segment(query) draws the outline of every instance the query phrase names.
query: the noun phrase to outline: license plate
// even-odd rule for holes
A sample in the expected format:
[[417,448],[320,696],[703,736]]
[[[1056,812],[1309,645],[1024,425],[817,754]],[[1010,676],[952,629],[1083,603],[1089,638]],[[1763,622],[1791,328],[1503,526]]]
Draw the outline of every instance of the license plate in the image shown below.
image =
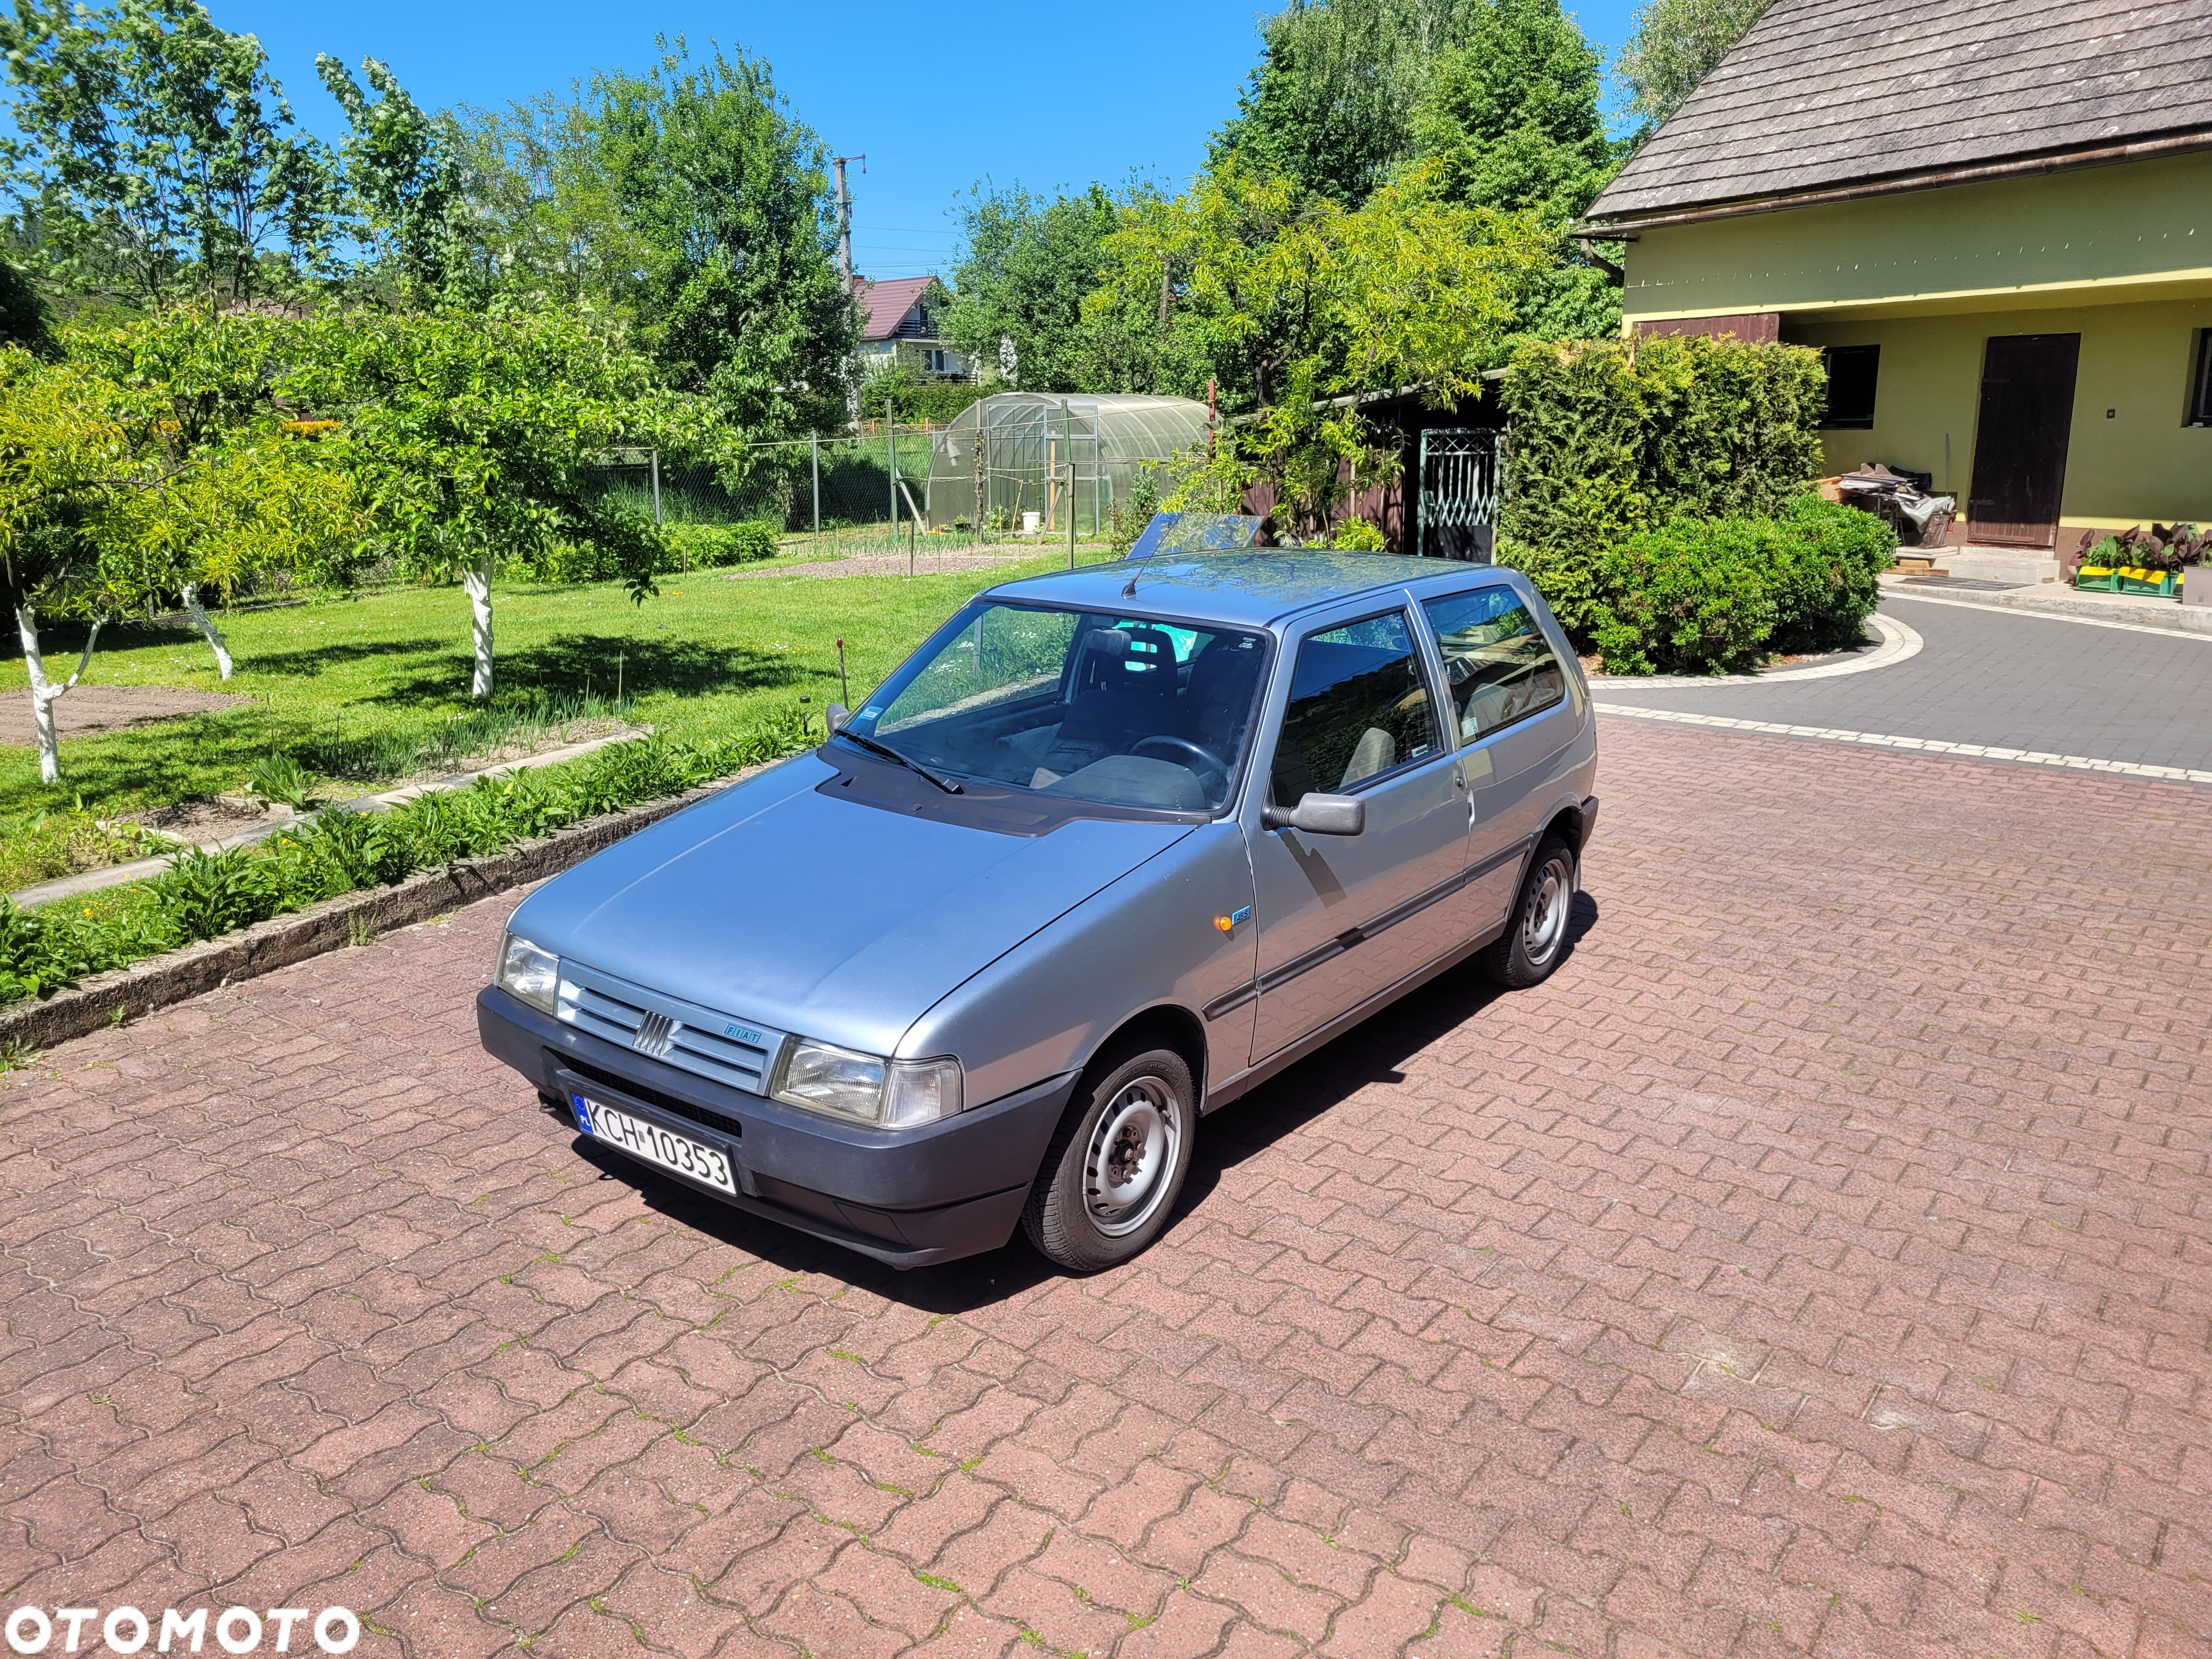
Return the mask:
[[571,1094],[572,1105],[580,1127],[588,1135],[615,1146],[647,1163],[697,1181],[734,1196],[738,1189],[727,1156],[708,1146],[579,1094]]

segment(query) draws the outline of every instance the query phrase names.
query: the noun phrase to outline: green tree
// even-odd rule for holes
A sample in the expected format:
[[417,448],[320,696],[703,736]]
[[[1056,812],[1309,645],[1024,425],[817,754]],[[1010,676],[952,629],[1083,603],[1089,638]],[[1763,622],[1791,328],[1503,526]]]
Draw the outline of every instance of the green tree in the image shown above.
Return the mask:
[[708,409],[664,388],[647,359],[610,337],[585,310],[495,299],[480,313],[450,311],[427,317],[327,311],[302,327],[299,364],[283,383],[287,393],[343,423],[343,449],[374,532],[406,568],[425,575],[459,578],[472,605],[473,697],[489,698],[493,683],[492,580],[500,558],[535,559],[557,540],[589,545],[614,557],[639,600],[650,592],[666,548],[659,526],[631,509],[611,502],[597,487],[592,463],[610,447],[635,444],[714,459]]
[[229,679],[234,665],[228,646],[200,599],[204,587],[228,595],[257,571],[297,565],[332,542],[357,534],[349,479],[331,455],[312,446],[319,423],[298,422],[276,393],[298,331],[289,320],[200,306],[178,306],[119,325],[75,325],[65,335],[71,359],[96,368],[147,410],[147,454],[160,469],[164,488],[127,494],[128,511],[111,512],[110,541],[137,552],[142,581],[150,589],[173,593],[216,656],[220,678]]
[[0,18],[0,36],[19,138],[9,145],[18,188],[34,198],[54,275],[76,287],[99,289],[119,272],[130,298],[151,307],[198,285],[240,301],[264,287],[264,268],[319,270],[331,250],[332,172],[320,145],[289,131],[294,118],[255,36],[223,32],[195,0],[127,0],[98,11],[58,0],[19,0],[12,15]]
[[628,314],[620,294],[628,275],[638,270],[642,251],[615,200],[601,151],[596,108],[583,98],[547,93],[500,110],[463,109],[453,112],[476,253],[487,278],[507,292],[537,294],[563,302],[589,301]]
[[[82,679],[106,619],[183,591],[229,559],[240,568],[288,557],[337,532],[349,515],[347,481],[308,445],[294,441],[267,407],[240,425],[200,425],[188,441],[176,419],[179,402],[159,387],[112,371],[132,352],[112,340],[106,347],[45,362],[17,347],[0,347],[0,593],[14,618],[27,665],[42,779],[52,784],[60,775],[53,704]],[[77,669],[58,684],[46,672],[40,647],[43,622],[75,618],[88,626]]]
[[52,349],[52,323],[51,309],[34,282],[11,259],[0,257],[0,344],[21,346],[37,355],[45,355]]
[[1618,60],[1616,73],[1629,94],[1632,109],[1653,125],[1668,118],[1764,11],[1767,0],[1650,0],[1637,14],[1635,33]]
[[1109,310],[1085,310],[1086,299],[1098,289],[1108,261],[1103,246],[1127,212],[1161,200],[1157,191],[1133,182],[1117,194],[1096,183],[1079,194],[1043,198],[1016,186],[987,192],[978,186],[963,213],[965,248],[953,272],[953,297],[942,315],[947,341],[995,378],[1012,364],[1011,384],[1041,392],[1159,391],[1178,378],[1160,359],[1165,290],[1156,303],[1142,297]]
[[1489,0],[1474,7],[1465,42],[1438,58],[1413,122],[1416,147],[1434,162],[1439,186],[1449,199],[1472,206],[1534,210],[1562,224],[1581,214],[1613,173],[1618,159],[1599,111],[1601,56],[1555,0]]
[[1540,338],[1599,338],[1618,333],[1621,307],[1614,277],[1567,233],[1618,167],[1621,150],[1607,136],[1600,110],[1601,56],[1555,0],[1479,0],[1464,43],[1438,58],[1414,121],[1417,149],[1434,163],[1434,174],[1447,199],[1470,205],[1534,211],[1553,233],[1554,258],[1528,286],[1514,331]]
[[679,38],[647,75],[605,74],[592,82],[593,113],[607,194],[630,239],[613,293],[635,319],[643,345],[674,387],[705,398],[741,437],[765,439],[842,425],[847,417],[847,365],[859,337],[859,309],[837,270],[822,143],[782,106],[763,61],[720,52],[695,63]]
[[1354,208],[1415,152],[1413,118],[1437,57],[1460,43],[1483,0],[1297,0],[1262,24],[1262,55],[1239,100],[1239,112],[1213,139],[1209,167],[1232,157],[1254,172],[1286,176],[1304,190]]
[[1170,289],[1170,326],[1182,331],[1193,352],[1244,374],[1238,393],[1251,418],[1226,428],[1205,465],[1180,480],[1178,503],[1231,507],[1255,482],[1269,482],[1286,517],[1315,519],[1381,464],[1355,406],[1330,403],[1334,396],[1419,385],[1441,406],[1480,395],[1480,373],[1499,354],[1528,283],[1550,256],[1551,238],[1534,216],[1447,203],[1429,168],[1415,168],[1349,212],[1282,175],[1255,174],[1232,159],[1204,175],[1184,197],[1130,211],[1106,244],[1108,276],[1087,310],[1111,311]]
[[480,300],[484,283],[474,262],[465,142],[459,123],[449,114],[423,111],[405,91],[386,64],[370,58],[361,66],[366,90],[343,63],[325,54],[316,58],[319,75],[348,118],[349,132],[342,147],[344,185],[357,239],[406,300],[422,306]]

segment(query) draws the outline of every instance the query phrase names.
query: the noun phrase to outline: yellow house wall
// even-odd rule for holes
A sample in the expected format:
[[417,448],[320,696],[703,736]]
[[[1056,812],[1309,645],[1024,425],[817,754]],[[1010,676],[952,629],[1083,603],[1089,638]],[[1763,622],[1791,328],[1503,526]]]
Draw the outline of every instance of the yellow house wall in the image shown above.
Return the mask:
[[1628,321],[1759,311],[1851,313],[1855,308],[1984,309],[2007,304],[2081,304],[2081,287],[2100,288],[2114,301],[2212,292],[2212,151],[1649,230],[1627,245],[1624,311]]
[[2080,333],[2081,349],[2061,515],[2063,524],[2110,529],[2157,520],[2212,523],[2212,428],[2183,425],[2197,331],[2212,327],[2212,296],[2197,300],[1837,321],[1784,318],[1784,338],[1813,346],[1877,343],[1881,346],[1874,428],[1822,434],[1831,473],[1874,460],[1931,472],[1939,491],[1958,495],[1963,512],[1971,480],[1984,343],[1993,334]]

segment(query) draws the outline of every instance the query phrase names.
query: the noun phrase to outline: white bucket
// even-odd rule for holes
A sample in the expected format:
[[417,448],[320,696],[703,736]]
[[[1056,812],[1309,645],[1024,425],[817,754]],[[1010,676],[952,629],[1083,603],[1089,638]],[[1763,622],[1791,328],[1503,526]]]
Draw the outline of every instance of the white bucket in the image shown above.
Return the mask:
[[1022,529],[1024,535],[1035,535],[1040,533],[1042,521],[1042,513],[1036,511],[1024,511],[1022,514]]

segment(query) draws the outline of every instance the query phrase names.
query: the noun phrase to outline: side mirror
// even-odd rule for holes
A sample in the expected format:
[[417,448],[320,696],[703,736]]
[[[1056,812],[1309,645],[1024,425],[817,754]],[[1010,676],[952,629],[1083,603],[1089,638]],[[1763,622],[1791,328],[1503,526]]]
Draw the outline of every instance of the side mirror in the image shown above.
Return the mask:
[[1346,795],[1310,793],[1303,797],[1295,809],[1288,811],[1271,805],[1263,808],[1262,821],[1265,829],[1293,829],[1313,835],[1353,836],[1364,833],[1364,801]]
[[841,703],[832,702],[827,705],[825,710],[825,725],[828,734],[834,735],[849,723],[851,717],[849,711]]

